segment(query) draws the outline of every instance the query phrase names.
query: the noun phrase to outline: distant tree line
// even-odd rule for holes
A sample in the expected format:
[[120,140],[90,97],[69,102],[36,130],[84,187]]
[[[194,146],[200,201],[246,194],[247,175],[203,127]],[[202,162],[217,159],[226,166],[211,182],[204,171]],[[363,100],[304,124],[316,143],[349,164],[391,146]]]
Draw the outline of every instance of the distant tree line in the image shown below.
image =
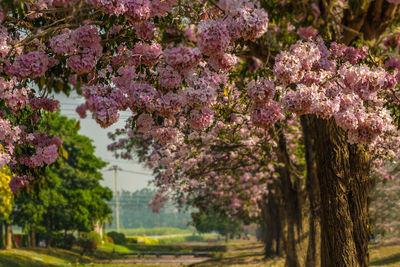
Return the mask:
[[[120,228],[139,228],[168,227],[174,227],[184,229],[188,228],[189,224],[191,221],[190,211],[179,211],[171,202],[167,202],[165,206],[161,209],[159,213],[153,213],[151,208],[149,207],[149,203],[156,192],[156,190],[148,188],[144,188],[133,192],[124,190],[119,193],[119,204],[120,224]],[[115,200],[114,198],[108,203],[114,214],[115,214]],[[106,227],[112,229],[116,229],[115,218],[112,224]]]

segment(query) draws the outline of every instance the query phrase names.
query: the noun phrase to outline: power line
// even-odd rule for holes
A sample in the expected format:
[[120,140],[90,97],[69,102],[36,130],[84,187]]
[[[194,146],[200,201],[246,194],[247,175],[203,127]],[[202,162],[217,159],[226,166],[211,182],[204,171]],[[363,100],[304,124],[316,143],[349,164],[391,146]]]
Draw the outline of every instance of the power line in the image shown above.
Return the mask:
[[[152,176],[152,174],[151,173],[147,173],[135,171],[125,170],[120,168],[117,170],[124,172],[136,174],[145,175]],[[107,172],[115,169],[108,169],[101,172]]]

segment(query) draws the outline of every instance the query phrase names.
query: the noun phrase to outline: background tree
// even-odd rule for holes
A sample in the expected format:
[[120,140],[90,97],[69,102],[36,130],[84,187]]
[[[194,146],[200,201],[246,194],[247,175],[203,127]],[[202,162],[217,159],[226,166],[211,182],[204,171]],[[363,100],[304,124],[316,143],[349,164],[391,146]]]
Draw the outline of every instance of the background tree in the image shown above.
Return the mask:
[[75,121],[56,113],[47,115],[46,120],[40,125],[51,133],[55,132],[63,138],[63,156],[51,167],[47,169],[40,187],[32,190],[22,190],[16,195],[15,208],[12,215],[15,223],[20,226],[33,237],[35,233],[45,237],[49,244],[55,244],[61,233],[65,236],[75,231],[86,232],[93,230],[94,224],[98,222],[102,223],[110,219],[111,210],[105,201],[110,200],[112,196],[111,190],[100,185],[100,182],[103,178],[100,169],[106,166],[106,163],[94,155],[95,148],[89,138],[78,134],[79,127]]
[[[11,172],[6,166],[2,166],[0,172],[0,249],[4,248],[4,243],[3,234],[6,233],[7,248],[10,248],[11,244],[10,229],[10,220],[9,216],[12,210],[13,200],[13,195],[9,186],[9,183],[11,179]],[[4,227],[6,228],[4,233]]]
[[224,236],[227,242],[229,237],[239,234],[243,231],[243,224],[239,220],[222,215],[215,212],[200,212],[192,215],[193,219],[192,223],[195,227],[197,231],[201,233],[205,233],[216,232]]

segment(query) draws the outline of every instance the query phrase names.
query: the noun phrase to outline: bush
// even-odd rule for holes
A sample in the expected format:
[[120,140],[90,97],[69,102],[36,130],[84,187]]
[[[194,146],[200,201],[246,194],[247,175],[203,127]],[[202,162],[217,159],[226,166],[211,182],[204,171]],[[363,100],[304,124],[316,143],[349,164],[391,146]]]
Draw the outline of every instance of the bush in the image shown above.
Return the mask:
[[92,231],[87,234],[88,239],[92,240],[92,241],[97,243],[97,244],[101,243],[102,239],[100,235],[100,234],[95,231]]
[[151,238],[144,237],[132,236],[130,236],[126,238],[126,243],[129,244],[138,244],[153,245],[158,245],[160,240]]
[[66,234],[68,235],[64,236],[63,241],[60,245],[59,248],[65,249],[67,250],[71,250],[76,240],[76,238],[71,234]]
[[78,239],[78,244],[81,248],[81,255],[88,254],[93,254],[96,249],[97,249],[98,244],[102,242],[101,235],[94,231],[92,231],[84,235]]
[[110,236],[106,236],[106,241],[107,243],[111,243],[114,244],[114,241],[112,237]]
[[114,244],[123,245],[126,243],[126,239],[124,234],[113,231],[112,232],[108,232],[107,235],[108,236],[112,238],[114,243]]
[[126,243],[129,244],[137,244],[138,242],[139,237],[133,236],[130,236],[126,237]]
[[97,243],[89,238],[87,237],[82,237],[78,239],[78,244],[81,249],[81,256],[85,254],[93,254],[94,252],[97,248]]

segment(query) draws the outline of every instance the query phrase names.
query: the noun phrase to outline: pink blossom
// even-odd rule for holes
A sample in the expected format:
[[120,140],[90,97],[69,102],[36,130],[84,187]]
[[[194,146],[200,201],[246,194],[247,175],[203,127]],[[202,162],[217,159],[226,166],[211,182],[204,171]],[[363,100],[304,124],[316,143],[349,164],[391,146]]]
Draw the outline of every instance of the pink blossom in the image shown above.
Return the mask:
[[203,53],[209,56],[211,56],[222,53],[228,48],[230,42],[230,38],[229,33],[226,26],[224,22],[220,21],[209,20],[205,20],[200,23],[197,28],[197,33],[196,38],[198,46]]
[[151,17],[156,17],[154,16],[162,17],[166,16],[172,9],[177,3],[177,1],[175,0],[152,0],[151,5]]
[[251,109],[251,119],[254,125],[255,125],[262,128],[267,129],[273,126],[276,122],[284,117],[279,106],[277,102],[273,101],[269,101],[267,102],[258,102],[253,105]]
[[222,71],[227,71],[233,67],[238,63],[238,58],[235,56],[231,54],[225,53],[221,53],[223,54],[218,54],[211,57],[210,57],[208,62],[213,69],[217,71],[221,70]]
[[130,20],[134,23],[140,23],[146,21],[150,16],[151,9],[151,5],[149,0],[125,0],[125,5],[126,11],[125,13],[129,20]]
[[141,23],[138,23],[133,25],[133,27],[135,30],[138,37],[138,38],[146,40],[150,40],[153,36],[154,24],[149,22],[145,22]]
[[257,81],[253,80],[247,84],[247,91],[250,97],[257,101],[262,101],[271,100],[273,97],[275,93],[275,85],[273,81],[269,79],[263,78],[259,78]]
[[47,70],[49,61],[48,62],[48,57],[45,53],[37,51],[33,51],[26,54],[21,55],[17,57],[12,65],[8,67],[8,74],[16,76],[20,78],[35,78],[43,76]]
[[199,49],[185,46],[181,46],[175,48],[165,49],[163,55],[166,63],[172,67],[179,72],[186,72],[194,67],[201,61],[202,55]]
[[165,66],[167,67],[161,67],[157,68],[158,78],[159,84],[163,87],[169,89],[177,88],[177,87],[181,86],[182,82],[182,79],[181,74],[176,71],[171,67],[169,66]]
[[101,38],[99,34],[98,33],[98,29],[93,26],[89,25],[85,25],[78,28],[72,32],[71,36],[75,43],[82,47],[90,48],[96,46],[100,42]]
[[137,122],[137,126],[139,131],[144,133],[149,132],[154,123],[153,119],[152,118],[149,114],[142,114],[138,117]]
[[191,127],[196,130],[202,130],[206,129],[212,125],[214,115],[213,111],[206,107],[201,110],[193,109],[190,114],[190,118],[189,118],[188,122]]

